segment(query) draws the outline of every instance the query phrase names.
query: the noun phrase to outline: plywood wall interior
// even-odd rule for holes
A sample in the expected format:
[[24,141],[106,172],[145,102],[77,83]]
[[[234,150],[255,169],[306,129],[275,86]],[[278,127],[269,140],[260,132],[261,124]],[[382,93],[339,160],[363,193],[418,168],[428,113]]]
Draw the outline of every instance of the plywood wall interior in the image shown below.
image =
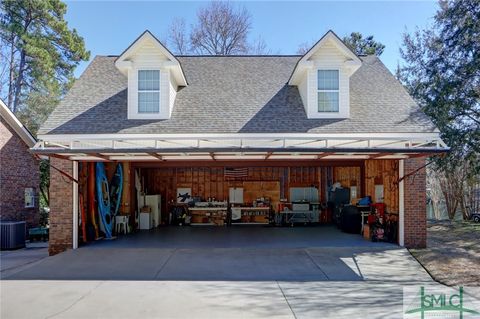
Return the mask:
[[[248,171],[248,177],[238,180],[225,180],[224,175],[224,167],[146,168],[141,168],[141,174],[144,178],[147,194],[162,194],[164,209],[166,209],[166,202],[175,200],[176,189],[180,187],[188,187],[192,189],[192,194],[206,199],[210,197],[220,200],[227,200],[229,187],[244,187],[245,192],[251,193],[250,201],[257,197],[271,197],[274,202],[283,198],[289,199],[289,187],[316,187],[319,191],[321,201],[326,201],[327,186],[334,182],[339,182],[346,187],[357,186],[357,193],[361,195],[361,187],[365,185],[364,195],[375,196],[375,185],[384,185],[384,201],[389,211],[398,212],[398,160],[366,160],[365,165],[365,182],[361,180],[361,168],[357,166],[345,167],[250,167]],[[121,213],[133,213],[135,205],[132,191],[134,187],[133,168],[130,163],[123,163],[124,173],[124,190],[122,196]],[[265,185],[270,184],[261,182],[273,182],[275,190],[269,196],[264,194]],[[107,176],[112,177],[116,163],[106,163]],[[85,184],[86,175],[79,174],[80,184]]]
[[[320,167],[250,167],[248,171],[248,176],[238,180],[229,180],[224,178],[224,167],[188,167],[180,168],[141,168],[141,174],[145,179],[146,192],[149,194],[161,194],[163,199],[165,199],[169,202],[175,200],[176,193],[176,189],[180,187],[191,188],[193,196],[199,196],[205,199],[212,198],[219,200],[227,200],[229,187],[242,187],[253,188],[252,192],[259,191],[255,198],[264,196],[260,192],[266,192],[266,188],[274,185],[275,191],[271,191],[270,196],[276,203],[282,198],[288,198],[289,194],[289,187],[309,187],[314,186],[320,189]],[[274,184],[263,183],[265,182],[274,182]],[[275,204],[274,209],[278,208]],[[254,186],[258,181],[258,185]],[[250,191],[246,189],[243,191]]]
[[349,188],[353,186],[357,186],[357,198],[361,196],[361,175],[361,171],[360,167],[333,167],[333,183],[339,182],[343,187]]
[[280,182],[276,181],[244,181],[242,185],[244,189],[244,202],[249,203],[254,202],[258,198],[270,198],[272,206],[273,207],[277,208],[280,201]]
[[365,163],[365,181],[366,195],[371,195],[373,200],[375,196],[375,185],[384,185],[384,202],[389,212],[394,212],[398,213],[399,211],[398,174],[399,160],[367,160]]

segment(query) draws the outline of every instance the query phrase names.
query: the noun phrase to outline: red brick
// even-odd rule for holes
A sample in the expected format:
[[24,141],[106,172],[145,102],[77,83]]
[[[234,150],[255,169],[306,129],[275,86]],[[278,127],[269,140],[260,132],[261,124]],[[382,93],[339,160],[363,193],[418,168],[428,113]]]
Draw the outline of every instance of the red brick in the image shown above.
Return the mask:
[[404,179],[404,243],[407,248],[426,248],[426,234],[427,230],[426,223],[426,173],[425,168],[421,168],[425,163],[425,158],[413,158],[411,159],[404,160],[404,176],[415,171],[420,168],[417,172]]
[[[73,201],[72,197],[73,193],[73,185],[71,180],[67,177],[63,175],[55,169],[51,167],[50,172],[50,219],[49,254],[52,255],[62,252],[72,247],[73,239],[72,228],[73,230]],[[73,170],[73,165],[71,161],[55,158],[51,158],[50,162],[52,166],[72,176]]]
[[[39,220],[39,187],[40,183],[39,162],[29,150],[29,146],[23,141],[4,119],[0,116],[0,220],[27,221],[27,227],[34,227],[38,226]],[[31,208],[25,208],[25,188],[33,188],[35,193],[35,207]]]

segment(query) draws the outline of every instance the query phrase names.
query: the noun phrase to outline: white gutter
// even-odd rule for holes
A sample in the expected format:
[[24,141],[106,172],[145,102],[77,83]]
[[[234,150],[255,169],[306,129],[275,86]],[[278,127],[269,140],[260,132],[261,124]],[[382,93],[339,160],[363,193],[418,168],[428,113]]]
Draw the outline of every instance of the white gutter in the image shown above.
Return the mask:
[[170,140],[199,139],[320,139],[339,139],[343,140],[354,139],[397,139],[401,140],[418,139],[440,139],[439,133],[435,132],[431,133],[342,133],[332,133],[328,134],[314,133],[231,133],[179,134],[46,134],[38,135],[38,140],[49,141],[61,141],[84,140],[142,140],[146,139],[159,140],[163,139]]

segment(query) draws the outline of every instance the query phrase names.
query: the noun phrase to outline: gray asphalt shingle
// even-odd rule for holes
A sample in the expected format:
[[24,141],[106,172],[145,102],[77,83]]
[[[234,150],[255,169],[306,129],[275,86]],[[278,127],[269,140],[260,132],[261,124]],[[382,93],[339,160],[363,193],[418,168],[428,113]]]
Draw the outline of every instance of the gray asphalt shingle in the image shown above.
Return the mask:
[[332,133],[434,132],[435,128],[427,116],[419,111],[418,106],[378,58],[373,56],[361,57],[363,64],[350,80],[350,119],[308,119],[297,88],[286,83],[300,56],[284,56],[178,57],[189,84],[178,92],[171,118],[167,120],[128,120],[127,115],[127,78],[116,69],[114,62],[116,57],[97,56],[74,85],[40,130],[39,134],[89,134],[112,133],[282,133],[291,132]]

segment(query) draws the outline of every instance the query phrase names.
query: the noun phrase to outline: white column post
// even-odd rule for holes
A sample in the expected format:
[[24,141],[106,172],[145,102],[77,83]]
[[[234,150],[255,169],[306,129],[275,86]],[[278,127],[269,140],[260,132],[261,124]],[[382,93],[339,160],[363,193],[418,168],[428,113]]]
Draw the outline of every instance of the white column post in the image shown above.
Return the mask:
[[402,179],[399,183],[399,245],[404,247],[404,208],[405,210],[404,203],[404,181],[402,178],[404,177],[404,160],[399,160],[399,179]]
[[[72,203],[73,201],[73,215],[72,244],[72,248],[77,250],[78,246],[78,229],[79,225],[78,221],[79,213],[78,190],[78,183],[74,181],[72,183],[73,192],[72,196],[73,198]],[[73,161],[73,178],[78,181],[78,163],[77,161]]]

